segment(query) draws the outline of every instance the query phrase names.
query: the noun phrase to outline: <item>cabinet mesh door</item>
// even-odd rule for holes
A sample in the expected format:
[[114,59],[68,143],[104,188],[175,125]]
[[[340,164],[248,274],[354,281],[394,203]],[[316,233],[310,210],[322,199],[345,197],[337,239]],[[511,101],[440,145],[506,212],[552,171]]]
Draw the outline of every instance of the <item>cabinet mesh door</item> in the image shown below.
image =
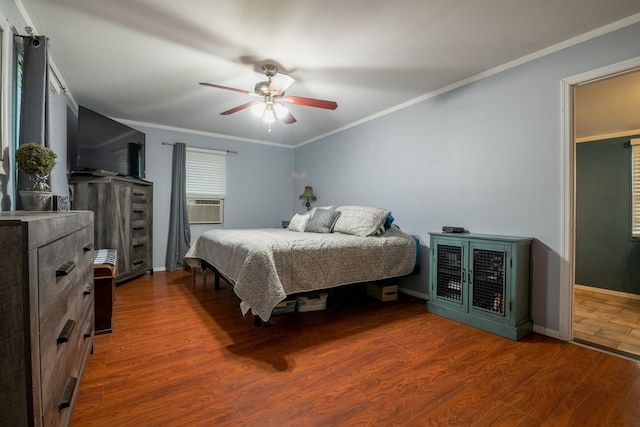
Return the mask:
[[437,245],[437,272],[436,295],[438,298],[445,299],[456,302],[462,303],[462,247],[457,246]]
[[473,288],[471,305],[475,308],[478,308],[492,312],[497,314],[504,315],[505,287],[505,253],[483,249],[474,249],[472,254],[473,258],[472,288]]

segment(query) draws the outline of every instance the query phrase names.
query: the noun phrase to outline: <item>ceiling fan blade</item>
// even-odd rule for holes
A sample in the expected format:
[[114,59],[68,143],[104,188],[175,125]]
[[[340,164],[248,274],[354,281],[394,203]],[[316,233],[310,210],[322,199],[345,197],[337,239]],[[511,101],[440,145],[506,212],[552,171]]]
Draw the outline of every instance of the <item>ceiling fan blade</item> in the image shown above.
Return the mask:
[[235,107],[229,110],[220,113],[220,115],[229,115],[237,112],[252,106],[253,105],[261,102],[263,101],[252,101]]
[[249,95],[254,95],[259,96],[253,92],[247,91],[246,90],[229,87],[215,84],[203,82],[201,82],[198,84],[205,86],[233,91]]
[[297,121],[294,116],[290,113],[288,113],[282,119],[283,123],[288,124],[292,124],[296,122]]
[[335,110],[337,107],[337,103],[333,101],[322,100],[318,99],[301,97],[295,96],[288,96],[281,98],[281,100],[293,104],[314,107]]
[[286,91],[287,89],[295,80],[294,78],[288,75],[281,73],[277,73],[272,79],[271,83],[269,86],[269,92],[274,93],[277,95],[280,95]]

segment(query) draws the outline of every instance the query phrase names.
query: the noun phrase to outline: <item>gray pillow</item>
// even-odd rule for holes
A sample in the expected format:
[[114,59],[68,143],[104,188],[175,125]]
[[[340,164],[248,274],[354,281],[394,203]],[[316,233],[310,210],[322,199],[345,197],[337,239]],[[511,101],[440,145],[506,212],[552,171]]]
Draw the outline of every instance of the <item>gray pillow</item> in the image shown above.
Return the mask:
[[306,232],[324,233],[330,233],[332,230],[337,218],[340,216],[340,212],[334,210],[324,209],[316,209],[313,214],[305,229]]

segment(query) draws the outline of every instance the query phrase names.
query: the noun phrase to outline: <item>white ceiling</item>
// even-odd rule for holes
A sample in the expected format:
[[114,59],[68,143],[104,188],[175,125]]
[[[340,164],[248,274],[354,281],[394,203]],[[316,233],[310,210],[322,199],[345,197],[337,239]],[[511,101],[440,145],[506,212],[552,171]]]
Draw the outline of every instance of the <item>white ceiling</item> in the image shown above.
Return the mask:
[[[113,118],[224,135],[236,138],[295,146],[355,124],[460,81],[640,12],[639,0],[309,0],[182,0],[21,0],[36,32],[51,38],[50,54],[64,84],[77,103]],[[255,83],[264,79],[259,67],[264,63],[274,63],[297,80],[286,94],[337,101],[339,107],[334,111],[294,105],[289,109],[298,121],[294,124],[276,123],[269,134],[266,125],[246,110],[224,117],[218,113],[255,99],[240,93],[200,86],[198,82],[208,82],[252,91]]]

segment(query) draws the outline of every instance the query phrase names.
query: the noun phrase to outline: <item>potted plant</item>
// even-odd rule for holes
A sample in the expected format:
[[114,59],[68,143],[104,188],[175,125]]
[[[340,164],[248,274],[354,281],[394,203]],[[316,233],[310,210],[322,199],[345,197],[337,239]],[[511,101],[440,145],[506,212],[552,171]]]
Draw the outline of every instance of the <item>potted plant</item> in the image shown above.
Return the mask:
[[50,148],[33,143],[28,143],[20,146],[16,152],[16,162],[19,169],[29,176],[33,182],[33,188],[19,191],[24,210],[50,210],[51,196],[50,188],[48,183],[49,175],[56,163],[57,155]]

